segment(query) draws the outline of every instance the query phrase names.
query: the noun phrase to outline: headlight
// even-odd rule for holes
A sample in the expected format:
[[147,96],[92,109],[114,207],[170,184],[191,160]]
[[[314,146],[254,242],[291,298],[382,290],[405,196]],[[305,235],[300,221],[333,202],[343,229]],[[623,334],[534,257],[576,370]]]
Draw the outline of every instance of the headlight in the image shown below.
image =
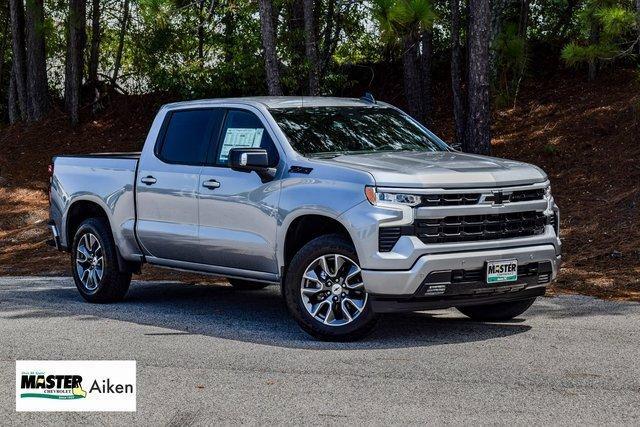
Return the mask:
[[413,194],[401,193],[378,192],[374,187],[367,186],[365,189],[365,194],[369,202],[373,205],[399,205],[413,207],[418,205],[422,202],[421,196]]

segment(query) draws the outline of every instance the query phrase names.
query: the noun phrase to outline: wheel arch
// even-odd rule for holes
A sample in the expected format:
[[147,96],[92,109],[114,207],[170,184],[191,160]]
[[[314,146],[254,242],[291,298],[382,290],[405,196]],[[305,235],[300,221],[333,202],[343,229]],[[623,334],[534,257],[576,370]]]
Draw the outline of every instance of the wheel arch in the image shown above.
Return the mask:
[[283,279],[288,265],[297,252],[307,243],[314,239],[323,235],[332,234],[342,235],[351,242],[355,246],[354,240],[347,226],[341,221],[339,217],[329,215],[325,213],[311,212],[304,212],[290,219],[283,228],[284,232],[282,234],[279,256]]
[[73,201],[68,207],[64,221],[65,227],[63,232],[66,239],[66,245],[67,251],[71,252],[76,231],[82,222],[90,218],[97,218],[102,219],[106,222],[112,243],[116,250],[119,270],[125,272],[139,272],[141,267],[141,263],[134,262],[125,260],[122,256],[119,248],[115,240],[113,229],[109,215],[107,214],[108,210],[101,202],[99,198],[95,199],[91,198],[81,198]]
[[75,234],[80,224],[87,219],[92,218],[102,218],[106,220],[109,225],[110,232],[113,235],[109,218],[107,211],[101,204],[99,201],[87,198],[75,199],[69,206],[67,210],[64,222],[65,226],[64,234],[66,241],[67,250],[71,251],[71,248]]

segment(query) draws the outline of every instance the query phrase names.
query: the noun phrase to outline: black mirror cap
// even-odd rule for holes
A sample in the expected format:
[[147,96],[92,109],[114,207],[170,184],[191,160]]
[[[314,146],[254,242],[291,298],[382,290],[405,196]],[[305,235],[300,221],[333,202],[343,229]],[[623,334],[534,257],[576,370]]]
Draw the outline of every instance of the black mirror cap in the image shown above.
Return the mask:
[[269,160],[267,150],[260,148],[234,148],[229,151],[229,165],[232,169],[243,170],[253,170],[267,168],[269,167]]

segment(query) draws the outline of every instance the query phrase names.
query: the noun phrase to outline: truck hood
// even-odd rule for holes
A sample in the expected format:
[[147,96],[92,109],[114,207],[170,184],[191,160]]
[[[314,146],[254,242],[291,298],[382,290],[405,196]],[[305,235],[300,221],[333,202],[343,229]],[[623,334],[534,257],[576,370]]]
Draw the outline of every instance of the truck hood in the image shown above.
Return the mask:
[[521,162],[478,155],[467,154],[458,152],[405,152],[385,152],[341,155],[327,160],[328,162],[372,173],[377,186],[419,188],[460,188],[509,186],[535,183],[547,181],[547,175],[538,167]]

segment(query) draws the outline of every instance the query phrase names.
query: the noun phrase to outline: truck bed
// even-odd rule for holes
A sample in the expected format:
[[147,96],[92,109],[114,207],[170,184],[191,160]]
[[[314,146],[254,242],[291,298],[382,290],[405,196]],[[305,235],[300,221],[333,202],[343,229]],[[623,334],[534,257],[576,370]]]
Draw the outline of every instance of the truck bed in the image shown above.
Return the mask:
[[114,239],[117,243],[120,250],[126,254],[139,252],[134,234],[135,218],[135,196],[134,192],[137,166],[140,155],[137,151],[125,153],[103,153],[57,156],[53,158],[54,169],[51,184],[50,198],[51,206],[51,218],[60,232],[60,241],[62,248],[71,246],[73,229],[69,233],[67,227],[70,222],[68,215],[72,216],[79,210],[84,210],[91,206],[97,206],[102,209],[110,221]]

